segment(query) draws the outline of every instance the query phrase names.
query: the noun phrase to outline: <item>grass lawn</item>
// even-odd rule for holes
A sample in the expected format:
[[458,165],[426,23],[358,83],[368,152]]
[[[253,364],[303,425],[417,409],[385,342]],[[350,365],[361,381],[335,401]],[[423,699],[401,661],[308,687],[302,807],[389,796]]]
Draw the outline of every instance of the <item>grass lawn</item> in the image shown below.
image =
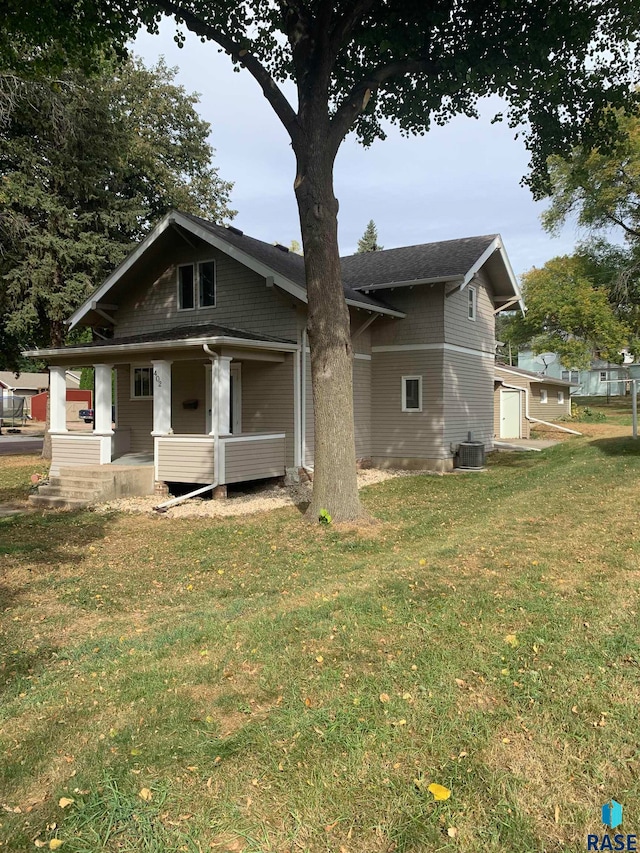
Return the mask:
[[[639,625],[640,543],[636,509],[640,500],[640,448],[617,427],[596,424],[591,437],[573,438],[541,454],[498,454],[485,475],[397,478],[364,491],[364,501],[381,523],[370,529],[307,528],[294,509],[223,521],[90,513],[34,514],[0,519],[0,738],[4,756],[0,771],[0,850],[27,851],[60,839],[63,853],[107,851],[202,851],[380,853],[384,851],[506,851],[512,853],[586,850],[587,833],[601,833],[600,806],[612,797],[625,805],[623,832],[640,832],[640,629]],[[26,458],[0,468],[0,488],[15,490],[18,469],[27,480],[35,462]],[[427,786],[443,784],[452,796],[437,803]]]

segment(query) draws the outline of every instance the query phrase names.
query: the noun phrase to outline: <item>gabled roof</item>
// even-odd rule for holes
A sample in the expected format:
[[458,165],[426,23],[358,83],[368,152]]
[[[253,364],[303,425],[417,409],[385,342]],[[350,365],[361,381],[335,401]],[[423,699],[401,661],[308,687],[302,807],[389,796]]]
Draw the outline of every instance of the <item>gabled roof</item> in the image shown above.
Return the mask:
[[49,377],[48,373],[21,373],[17,374],[11,371],[0,371],[0,386],[12,391],[21,390],[36,390],[47,389],[49,385]]
[[536,382],[569,387],[577,387],[576,383],[549,376],[545,374],[526,370],[521,368],[496,362],[495,366],[497,371],[517,375]]
[[[489,235],[352,255],[341,259],[343,286],[347,305],[397,317],[406,316],[379,297],[375,291],[408,285],[452,282],[457,290],[465,287],[480,268],[486,264],[493,284],[495,304],[502,307],[517,303],[523,307],[521,295],[499,235]],[[217,225],[197,216],[172,210],[83,305],[70,318],[71,329],[92,312],[102,313],[101,303],[127,273],[139,264],[146,253],[167,230],[172,228],[189,236],[195,236],[227,254],[303,302],[307,302],[304,258],[283,247],[252,238],[236,228]]]

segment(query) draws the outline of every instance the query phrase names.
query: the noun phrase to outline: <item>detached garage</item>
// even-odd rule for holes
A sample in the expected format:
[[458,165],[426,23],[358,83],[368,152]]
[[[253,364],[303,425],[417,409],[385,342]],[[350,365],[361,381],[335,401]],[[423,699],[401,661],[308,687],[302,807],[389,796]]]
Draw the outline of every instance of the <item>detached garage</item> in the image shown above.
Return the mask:
[[513,366],[496,363],[494,382],[494,438],[499,439],[529,439],[531,424],[552,422],[571,415],[570,382],[521,369]]

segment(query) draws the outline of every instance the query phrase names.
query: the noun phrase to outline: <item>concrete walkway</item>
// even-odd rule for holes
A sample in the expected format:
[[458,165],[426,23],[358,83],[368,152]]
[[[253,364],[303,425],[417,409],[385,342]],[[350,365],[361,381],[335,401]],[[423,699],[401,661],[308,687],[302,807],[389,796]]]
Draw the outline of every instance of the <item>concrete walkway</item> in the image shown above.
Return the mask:
[[560,441],[552,440],[530,439],[512,439],[508,440],[494,440],[494,448],[497,450],[520,451],[534,451],[539,452],[545,449],[555,446]]

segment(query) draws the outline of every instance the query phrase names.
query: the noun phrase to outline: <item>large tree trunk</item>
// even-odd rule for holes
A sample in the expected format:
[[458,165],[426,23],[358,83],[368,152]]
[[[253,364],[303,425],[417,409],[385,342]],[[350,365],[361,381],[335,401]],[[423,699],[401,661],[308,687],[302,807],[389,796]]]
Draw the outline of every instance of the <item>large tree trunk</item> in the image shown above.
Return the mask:
[[315,448],[313,493],[306,517],[312,521],[317,520],[321,510],[325,510],[337,521],[354,520],[363,515],[357,488],[353,403],[352,352],[349,315],[342,288],[337,235],[338,204],[333,191],[333,155],[327,155],[321,134],[316,134],[314,144],[306,143],[304,151],[297,151],[297,174],[295,188],[299,211],[304,252],[308,298],[308,331],[310,347],[315,430],[314,435]]

